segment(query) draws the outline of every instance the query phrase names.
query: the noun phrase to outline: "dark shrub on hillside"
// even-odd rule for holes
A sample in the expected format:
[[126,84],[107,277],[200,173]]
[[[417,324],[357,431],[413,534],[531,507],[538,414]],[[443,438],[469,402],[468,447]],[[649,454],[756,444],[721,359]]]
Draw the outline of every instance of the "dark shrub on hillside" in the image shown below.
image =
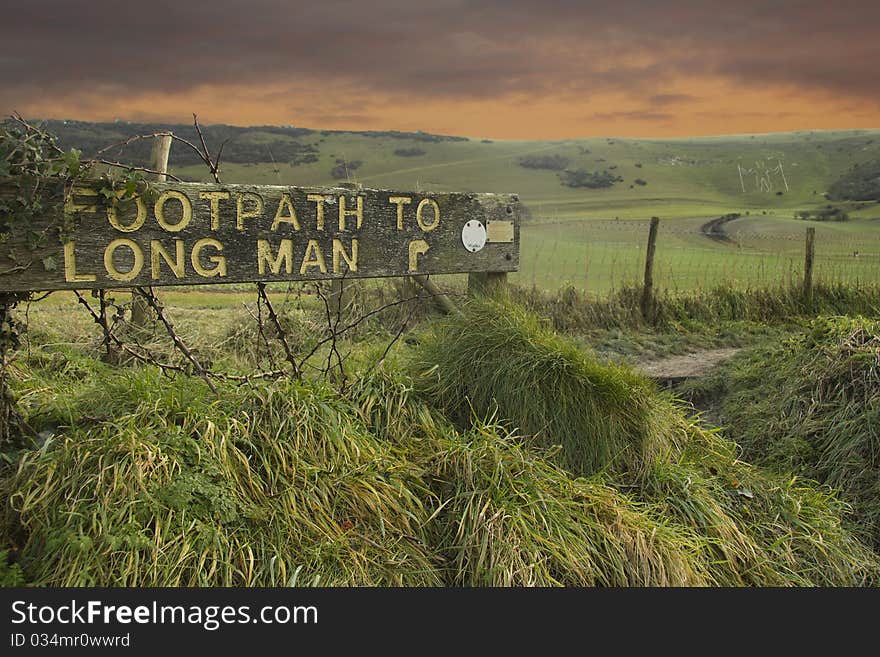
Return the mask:
[[402,157],[411,157],[420,156],[426,154],[426,151],[420,148],[416,147],[410,148],[402,148],[394,150],[394,155]]
[[347,161],[343,159],[336,159],[336,164],[331,170],[331,176],[335,179],[341,179],[349,177],[351,173],[359,168],[363,163],[362,161],[358,160]]
[[633,181],[637,185],[643,186],[647,185],[647,181],[644,180],[640,178],[638,178]]
[[295,155],[290,161],[290,166],[298,166],[304,164],[310,164],[318,161],[320,159],[316,153],[303,153],[305,154]]
[[548,156],[527,156],[519,159],[519,165],[525,168],[540,169],[560,171],[564,170],[569,165],[569,159],[560,155],[550,155]]
[[577,188],[581,187],[594,189],[611,187],[618,182],[622,182],[623,178],[604,170],[601,172],[596,171],[592,172],[585,169],[579,169],[575,170],[566,170],[558,174],[563,185],[568,187]]
[[795,218],[803,220],[818,221],[832,221],[839,222],[848,221],[848,214],[840,208],[828,205],[821,209],[811,211],[807,210],[799,211],[795,213]]

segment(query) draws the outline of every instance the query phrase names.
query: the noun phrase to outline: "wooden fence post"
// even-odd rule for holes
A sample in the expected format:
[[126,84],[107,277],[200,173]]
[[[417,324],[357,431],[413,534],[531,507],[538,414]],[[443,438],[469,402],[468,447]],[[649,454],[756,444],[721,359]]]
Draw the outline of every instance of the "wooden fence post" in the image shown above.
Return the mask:
[[646,255],[644,277],[644,282],[641,303],[641,309],[643,317],[647,321],[653,321],[654,300],[653,283],[653,268],[657,234],[658,233],[659,219],[657,216],[651,218]]
[[[157,172],[155,176],[156,182],[166,182],[170,150],[172,143],[172,135],[168,133],[155,137],[152,146],[150,168]],[[133,290],[131,294],[131,315],[130,324],[137,329],[144,329],[147,325],[150,311],[149,306],[145,300]]]
[[806,232],[805,257],[804,271],[803,290],[804,297],[807,303],[812,303],[813,293],[813,267],[815,251],[815,227],[807,227]]
[[470,296],[476,296],[480,295],[493,296],[505,290],[507,282],[507,272],[476,272],[468,274],[468,292]]

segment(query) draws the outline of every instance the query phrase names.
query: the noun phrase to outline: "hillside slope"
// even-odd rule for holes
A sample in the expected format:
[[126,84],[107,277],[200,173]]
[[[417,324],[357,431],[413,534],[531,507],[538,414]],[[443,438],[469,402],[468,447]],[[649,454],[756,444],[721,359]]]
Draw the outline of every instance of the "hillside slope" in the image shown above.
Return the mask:
[[[822,194],[849,169],[880,157],[879,130],[786,133],[663,140],[600,138],[548,141],[495,141],[421,133],[321,131],[294,127],[204,125],[205,141],[215,153],[223,143],[224,180],[268,184],[312,185],[350,179],[371,187],[512,192],[518,192],[535,215],[543,217],[642,217],[655,213],[668,217],[702,216],[733,209],[780,211],[815,205],[825,200]],[[98,123],[53,120],[44,123],[65,148],[78,147],[87,154],[132,135],[169,130],[194,142],[198,139],[193,126],[118,122]],[[177,145],[172,149],[171,168],[179,177],[206,181],[210,173],[187,148]],[[149,145],[142,141],[110,153],[121,160],[144,164],[149,156]],[[604,173],[618,181],[608,188],[570,187],[562,183]]]

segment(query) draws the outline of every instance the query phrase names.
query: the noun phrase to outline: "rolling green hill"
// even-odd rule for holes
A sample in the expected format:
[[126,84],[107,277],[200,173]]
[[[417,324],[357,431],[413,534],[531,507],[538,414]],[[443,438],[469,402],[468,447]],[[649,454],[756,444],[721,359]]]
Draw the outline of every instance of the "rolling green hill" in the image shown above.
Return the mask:
[[[634,139],[600,138],[547,141],[520,141],[441,136],[424,133],[323,131],[291,127],[203,126],[206,141],[214,154],[224,142],[221,172],[224,182],[318,186],[346,180],[377,188],[518,193],[531,213],[523,232],[521,281],[549,288],[567,281],[585,289],[604,290],[638,277],[646,231],[641,222],[657,215],[663,220],[658,251],[659,281],[667,287],[684,288],[724,281],[773,282],[796,273],[802,259],[804,225],[817,226],[819,273],[863,281],[880,275],[880,207],[875,201],[835,201],[851,218],[846,223],[795,220],[796,212],[820,208],[831,202],[824,196],[838,180],[867,169],[880,158],[880,130],[821,131],[674,139]],[[86,154],[127,136],[169,130],[192,141],[198,138],[192,126],[125,123],[95,124],[71,121],[48,121],[45,127],[59,136],[63,147],[80,147]],[[172,147],[171,172],[186,180],[209,181],[208,169],[182,145]],[[742,216],[725,227],[733,241],[723,244],[706,238],[700,231],[703,222],[734,211]],[[123,150],[108,153],[122,161],[146,163],[150,145],[137,142]],[[595,179],[618,180],[607,188],[569,187],[563,181]]]
[[[518,192],[537,217],[643,217],[658,213],[668,217],[700,216],[731,209],[785,210],[815,205],[825,200],[821,194],[850,169],[880,158],[880,130],[787,133],[666,140],[630,139],[588,139],[549,141],[499,141],[432,135],[425,133],[320,131],[303,128],[263,126],[246,128],[219,125],[203,127],[208,145],[215,153],[223,142],[224,178],[231,182],[302,185],[325,184],[341,179],[330,174],[339,164],[344,177],[371,187],[417,188],[441,191],[460,190]],[[47,121],[44,125],[59,137],[63,147],[78,147],[87,155],[104,146],[132,135],[168,130],[192,141],[198,141],[193,126],[118,122],[101,124],[70,121]],[[563,186],[558,170],[522,166],[521,161],[528,158],[556,161],[559,170],[613,173],[624,180],[606,189],[575,188]],[[172,149],[171,168],[178,176],[207,181],[209,173],[192,152],[178,144]],[[145,164],[149,155],[149,143],[137,142],[120,151],[110,151],[122,161]],[[355,169],[343,163],[361,163]]]

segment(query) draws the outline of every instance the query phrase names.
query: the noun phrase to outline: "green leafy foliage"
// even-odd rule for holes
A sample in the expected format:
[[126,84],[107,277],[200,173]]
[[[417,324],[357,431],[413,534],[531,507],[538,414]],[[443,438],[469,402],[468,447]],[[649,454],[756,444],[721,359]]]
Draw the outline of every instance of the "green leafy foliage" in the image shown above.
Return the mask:
[[0,587],[5,588],[23,586],[26,582],[23,573],[18,563],[9,563],[9,549],[0,550]]

